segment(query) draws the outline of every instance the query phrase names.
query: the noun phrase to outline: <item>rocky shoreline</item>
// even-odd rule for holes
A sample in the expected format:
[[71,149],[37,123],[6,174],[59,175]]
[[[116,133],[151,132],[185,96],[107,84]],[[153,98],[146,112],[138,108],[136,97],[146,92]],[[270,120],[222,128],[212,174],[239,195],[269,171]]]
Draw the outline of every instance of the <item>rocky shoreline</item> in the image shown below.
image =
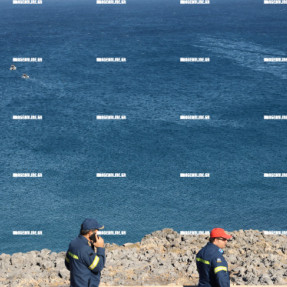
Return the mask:
[[[208,235],[181,235],[171,229],[164,229],[145,236],[139,243],[127,243],[122,246],[106,244],[106,267],[102,273],[101,285],[124,285],[128,286],[143,285],[196,285],[198,281],[198,275],[195,262],[195,255],[208,241]],[[287,285],[287,235],[266,235],[256,230],[240,230],[232,232],[233,240],[229,243],[224,255],[229,265],[231,283],[238,285]],[[0,285],[7,287],[26,287],[69,286],[69,273],[64,264],[65,252],[56,253],[44,248],[43,250],[24,253],[16,253],[12,255],[0,254]]]

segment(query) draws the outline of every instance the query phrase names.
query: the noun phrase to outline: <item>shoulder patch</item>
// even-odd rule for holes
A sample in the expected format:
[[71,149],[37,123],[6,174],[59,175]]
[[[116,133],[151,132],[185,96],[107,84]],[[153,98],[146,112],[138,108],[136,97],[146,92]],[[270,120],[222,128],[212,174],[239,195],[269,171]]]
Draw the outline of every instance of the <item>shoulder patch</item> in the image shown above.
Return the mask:
[[223,261],[219,258],[217,258],[216,262],[219,263],[221,263]]

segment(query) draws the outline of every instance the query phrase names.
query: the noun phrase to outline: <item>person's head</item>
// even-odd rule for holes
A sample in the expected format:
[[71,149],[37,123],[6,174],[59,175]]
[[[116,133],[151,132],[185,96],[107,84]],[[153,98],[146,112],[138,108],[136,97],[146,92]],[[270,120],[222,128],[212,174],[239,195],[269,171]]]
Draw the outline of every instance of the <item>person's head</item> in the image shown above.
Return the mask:
[[227,243],[227,240],[232,238],[232,236],[225,233],[224,229],[220,228],[214,228],[210,233],[210,237],[209,241],[218,247],[222,249],[226,247]]
[[97,234],[98,230],[97,229],[93,229],[87,230],[81,229],[80,232],[80,234],[87,238],[88,239],[93,233]]
[[85,238],[89,239],[89,237],[94,233],[98,234],[97,233],[99,229],[103,229],[104,227],[105,226],[101,225],[94,219],[86,218],[81,225],[80,234],[84,236]]

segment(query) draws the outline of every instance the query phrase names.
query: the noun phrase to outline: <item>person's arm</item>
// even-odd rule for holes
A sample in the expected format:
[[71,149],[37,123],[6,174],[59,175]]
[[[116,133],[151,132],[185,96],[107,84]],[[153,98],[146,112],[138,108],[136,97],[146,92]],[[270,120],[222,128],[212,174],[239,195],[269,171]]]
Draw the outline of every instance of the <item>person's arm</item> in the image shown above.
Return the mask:
[[221,254],[220,256],[218,256],[212,260],[212,272],[214,272],[215,276],[217,282],[219,287],[230,287],[230,282],[228,270],[228,265],[226,261]]
[[94,247],[98,248],[96,253],[91,250],[88,251],[84,257],[84,260],[86,264],[91,271],[95,273],[100,272],[104,268],[105,264],[105,253],[104,242],[103,238],[99,237],[97,237],[97,241],[94,243]]
[[102,256],[103,262],[103,269],[105,266],[106,257],[105,254],[105,248],[101,247],[97,247],[97,254],[98,256]]
[[93,252],[92,249],[89,248],[83,258],[86,265],[91,271],[95,273],[100,272],[104,268],[105,262],[105,248],[99,248],[98,246],[97,251],[97,253]]
[[68,253],[67,251],[65,258],[65,264],[66,268],[70,271],[70,260],[68,254]]

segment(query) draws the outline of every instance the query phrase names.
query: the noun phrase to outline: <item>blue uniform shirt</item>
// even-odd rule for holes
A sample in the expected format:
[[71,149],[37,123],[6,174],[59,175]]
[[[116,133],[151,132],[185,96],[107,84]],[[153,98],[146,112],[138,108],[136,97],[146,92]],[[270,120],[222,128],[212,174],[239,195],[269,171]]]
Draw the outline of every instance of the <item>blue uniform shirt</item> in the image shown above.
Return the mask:
[[71,287],[97,287],[100,282],[101,271],[104,267],[105,263],[105,248],[97,248],[97,253],[95,253],[93,247],[89,246],[89,242],[84,236],[80,235],[70,243],[69,248],[66,254],[65,263],[68,270],[70,270],[70,277]]
[[208,243],[207,245],[200,250],[196,256],[196,261],[197,267],[199,274],[199,283],[198,287],[230,287],[230,282],[228,270],[228,265],[226,261],[223,256],[223,250],[218,247],[212,243]]

